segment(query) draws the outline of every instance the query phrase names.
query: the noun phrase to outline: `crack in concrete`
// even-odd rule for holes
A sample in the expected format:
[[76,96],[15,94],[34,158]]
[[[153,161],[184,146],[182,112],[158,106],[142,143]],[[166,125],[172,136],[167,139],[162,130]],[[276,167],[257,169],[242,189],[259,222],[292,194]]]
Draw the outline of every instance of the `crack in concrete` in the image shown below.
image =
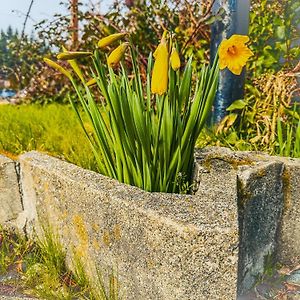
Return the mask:
[[23,195],[23,191],[21,177],[20,163],[16,161],[14,163],[17,179],[19,192],[20,198],[22,209],[23,212],[24,210]]

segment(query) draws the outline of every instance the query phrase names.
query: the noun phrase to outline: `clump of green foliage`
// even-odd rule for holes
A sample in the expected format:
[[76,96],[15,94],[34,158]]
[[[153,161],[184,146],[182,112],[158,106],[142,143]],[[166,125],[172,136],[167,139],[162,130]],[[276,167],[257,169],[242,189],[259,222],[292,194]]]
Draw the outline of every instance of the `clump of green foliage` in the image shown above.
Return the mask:
[[90,150],[90,147],[70,106],[55,104],[45,106],[37,105],[21,105],[19,106],[5,105],[0,106],[0,152],[13,155],[18,155],[24,152],[35,150],[51,154],[88,169],[97,170],[96,162],[93,155]]
[[0,30],[0,78],[8,80],[11,88],[17,91],[23,90],[21,100],[24,102],[35,102],[39,103],[56,102],[64,102],[66,91],[64,88],[67,82],[62,79],[58,79],[57,74],[53,73],[50,69],[41,62],[43,56],[50,52],[50,49],[45,40],[38,39],[24,34],[22,37],[17,30],[14,31],[10,25],[6,31]]
[[74,271],[72,272],[66,267],[66,254],[64,249],[60,243],[57,234],[48,228],[43,230],[43,238],[39,239],[35,242],[19,234],[0,228],[0,261],[1,265],[0,274],[4,274],[13,271],[19,275],[12,284],[16,284],[24,293],[51,300],[64,299],[108,300],[116,300],[119,298],[118,293],[119,292],[118,283],[113,273],[108,278],[108,289],[106,289],[100,272],[98,271],[96,280],[91,281],[84,268],[80,258],[76,258],[76,262],[74,265]]
[[[212,66],[202,65],[201,70],[193,76],[192,59],[190,58],[184,69],[180,71],[180,60],[178,56],[179,66],[173,67],[170,44],[174,43],[173,37],[166,32],[157,48],[154,62],[150,53],[147,65],[147,81],[143,84],[140,68],[140,63],[131,43],[124,43],[117,47],[110,55],[107,60],[108,67],[100,58],[100,51],[96,50],[93,56],[91,52],[63,52],[58,54],[57,59],[69,61],[71,71],[62,68],[62,66],[46,58],[45,62],[69,78],[78,96],[80,106],[93,129],[93,135],[86,134],[98,164],[99,172],[121,182],[139,187],[147,191],[172,192],[179,192],[178,181],[178,173],[186,176],[187,181],[191,184],[194,159],[193,154],[196,140],[204,125],[212,105],[217,87],[219,68],[217,55]],[[83,76],[75,59],[82,58],[83,54],[91,57],[91,75],[87,78],[93,78],[95,84],[94,89],[99,92],[96,93]],[[127,46],[130,48],[132,68],[128,70],[121,61]],[[71,102],[84,132],[87,132],[80,112],[74,102]],[[105,39],[113,39],[112,35]],[[110,59],[115,64],[109,64]]]
[[21,238],[15,233],[6,231],[0,227],[0,275],[4,274],[10,270],[13,267],[19,270],[22,266],[22,260],[32,249],[32,243],[26,240]]
[[32,77],[38,73],[42,65],[40,62],[42,56],[49,52],[49,49],[44,42],[35,39],[26,35],[21,36],[17,30],[15,32],[10,25],[6,31],[1,30],[0,35],[0,63],[1,67],[0,76],[10,80],[11,87],[15,89],[22,89],[30,84]]
[[245,99],[236,101],[227,109],[229,113],[215,129],[211,132],[207,131],[206,136],[202,141],[202,146],[209,144],[229,147],[235,150],[246,150],[263,151],[273,155],[300,157],[300,107],[298,103],[293,101],[293,97],[297,91],[297,83],[295,77],[285,73],[279,72],[280,73],[265,75],[255,80],[255,86],[249,85],[246,86],[247,90]]

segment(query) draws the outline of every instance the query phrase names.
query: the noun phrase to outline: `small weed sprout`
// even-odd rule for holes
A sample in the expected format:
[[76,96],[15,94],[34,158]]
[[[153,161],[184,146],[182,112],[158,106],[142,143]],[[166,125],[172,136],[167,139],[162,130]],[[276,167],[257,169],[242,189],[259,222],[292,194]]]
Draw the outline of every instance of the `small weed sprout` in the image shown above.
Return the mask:
[[190,183],[190,181],[188,180],[186,175],[180,172],[179,172],[176,178],[176,185],[178,188],[180,194],[190,194],[194,186],[194,183]]

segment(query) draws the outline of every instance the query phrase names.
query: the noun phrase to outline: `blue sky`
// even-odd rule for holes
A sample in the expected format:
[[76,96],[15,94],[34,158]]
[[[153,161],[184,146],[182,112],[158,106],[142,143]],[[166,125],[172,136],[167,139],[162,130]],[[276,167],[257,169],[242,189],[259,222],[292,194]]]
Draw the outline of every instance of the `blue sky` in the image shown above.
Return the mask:
[[[20,30],[21,31],[25,16],[31,1],[29,0],[0,0],[0,29],[6,30],[9,25]],[[34,24],[44,19],[50,19],[56,13],[61,13],[66,12],[65,7],[59,4],[63,0],[34,0],[30,16],[31,16],[27,23],[26,32],[29,33],[32,31]],[[81,0],[82,4],[88,5],[91,3],[98,3],[99,10],[104,13],[107,9],[112,2],[112,0],[102,0],[99,4],[99,0]],[[63,1],[66,2],[66,0]]]

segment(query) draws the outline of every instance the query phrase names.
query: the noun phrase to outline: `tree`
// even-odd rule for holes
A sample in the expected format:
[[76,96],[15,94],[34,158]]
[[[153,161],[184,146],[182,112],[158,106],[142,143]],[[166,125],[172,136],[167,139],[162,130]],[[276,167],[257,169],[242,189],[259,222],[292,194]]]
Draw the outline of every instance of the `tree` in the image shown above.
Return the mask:
[[34,75],[38,71],[41,66],[43,56],[50,51],[43,41],[38,41],[26,35],[22,38],[17,31],[13,31],[12,27],[8,27],[7,32],[1,31],[0,34],[0,64],[1,68],[0,75],[3,78],[10,80],[14,88],[19,89],[26,87]]

